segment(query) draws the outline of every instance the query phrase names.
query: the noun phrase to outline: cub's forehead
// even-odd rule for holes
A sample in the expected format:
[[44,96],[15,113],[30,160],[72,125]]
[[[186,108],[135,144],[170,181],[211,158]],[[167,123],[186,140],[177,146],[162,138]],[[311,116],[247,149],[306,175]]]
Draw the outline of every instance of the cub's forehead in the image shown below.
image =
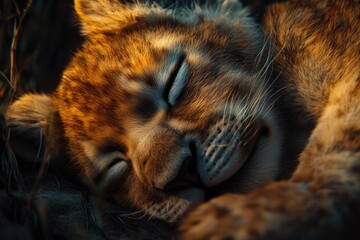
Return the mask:
[[89,53],[99,60],[94,63],[101,72],[118,72],[122,75],[131,80],[138,81],[144,81],[150,85],[164,81],[161,80],[162,71],[169,68],[169,65],[175,64],[179,57],[183,54],[190,65],[206,64],[209,58],[205,56],[211,55],[202,48],[200,43],[196,43],[196,41],[191,41],[189,36],[178,32],[170,31],[140,31],[125,35],[115,34],[105,36],[104,40],[95,41],[91,39],[87,45],[87,49],[83,50]]
[[[97,61],[89,62],[87,67],[97,68],[99,72],[111,77],[106,77],[109,81],[124,84],[125,89],[129,84],[130,92],[138,92],[143,85],[153,86],[165,83],[170,74],[164,74],[164,71],[171,71],[171,65],[176,63],[179,55],[184,55],[190,68],[189,72],[194,72],[195,69],[205,69],[214,68],[213,64],[220,68],[233,65],[242,55],[242,48],[236,47],[234,39],[236,39],[229,26],[222,26],[209,20],[205,20],[195,23],[188,23],[180,21],[171,17],[162,17],[164,18],[146,19],[138,18],[136,22],[124,27],[120,29],[114,29],[101,32],[95,32],[87,35],[87,43],[83,49],[83,54],[88,60],[90,55]],[[98,80],[103,81],[103,77],[99,77]]]

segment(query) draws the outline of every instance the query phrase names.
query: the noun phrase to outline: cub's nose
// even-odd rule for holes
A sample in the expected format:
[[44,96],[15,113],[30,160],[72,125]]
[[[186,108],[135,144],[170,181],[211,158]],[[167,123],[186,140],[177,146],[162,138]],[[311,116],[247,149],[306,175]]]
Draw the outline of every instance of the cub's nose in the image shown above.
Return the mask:
[[201,185],[200,177],[197,171],[197,156],[194,142],[190,142],[189,146],[191,155],[185,156],[184,158],[181,166],[176,177],[172,180],[165,184],[163,188],[164,191],[168,191],[183,187],[197,186]]

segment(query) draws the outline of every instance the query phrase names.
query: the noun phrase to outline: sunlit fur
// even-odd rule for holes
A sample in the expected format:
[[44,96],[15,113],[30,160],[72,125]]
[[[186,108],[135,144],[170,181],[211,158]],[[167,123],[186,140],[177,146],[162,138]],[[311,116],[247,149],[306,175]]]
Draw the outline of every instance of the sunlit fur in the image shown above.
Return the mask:
[[[274,179],[279,173],[281,145],[281,130],[275,113],[272,108],[277,96],[268,77],[268,73],[273,57],[268,50],[268,43],[246,9],[236,1],[221,1],[200,7],[168,10],[156,5],[134,4],[121,4],[114,0],[102,0],[92,1],[76,0],[75,8],[81,22],[86,41],[77,52],[64,72],[60,85],[56,91],[46,97],[47,103],[34,108],[28,102],[43,101],[44,97],[30,93],[16,101],[7,114],[9,126],[26,131],[30,126],[21,117],[26,116],[30,119],[48,123],[49,127],[38,126],[46,137],[48,150],[55,159],[58,152],[68,156],[70,163],[80,170],[80,178],[94,186],[107,186],[108,194],[121,206],[143,211],[152,217],[175,221],[193,205],[204,200],[209,192],[208,187],[219,186],[231,177],[236,176],[236,188],[230,191],[240,192],[250,190]],[[167,191],[165,186],[177,177],[184,162],[190,157],[200,180],[194,185],[188,184],[172,191]],[[177,76],[177,89],[170,89],[170,99],[166,99],[167,86],[179,58],[183,58],[183,67]],[[34,111],[39,111],[40,116],[29,113]],[[266,136],[261,133],[264,128],[267,132]],[[32,108],[18,108],[25,105]],[[115,161],[126,161],[119,164]]]

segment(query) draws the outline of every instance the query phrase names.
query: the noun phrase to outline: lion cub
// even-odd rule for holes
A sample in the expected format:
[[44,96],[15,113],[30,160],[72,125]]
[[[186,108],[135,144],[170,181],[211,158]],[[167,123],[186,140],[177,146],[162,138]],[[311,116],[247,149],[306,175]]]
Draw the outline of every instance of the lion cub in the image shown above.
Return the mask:
[[100,0],[94,1],[76,0],[75,8],[81,22],[85,41],[64,71],[60,85],[54,93],[46,95],[28,94],[22,97],[12,105],[7,114],[9,126],[18,131],[26,131],[36,136],[45,135],[47,151],[53,158],[67,158],[87,185],[106,188],[111,198],[124,207],[142,211],[151,216],[172,222],[177,220],[192,206],[208,198],[211,191],[216,192],[227,182],[236,181],[236,192],[252,189],[276,178],[280,168],[279,160],[281,151],[282,131],[275,112],[272,107],[276,98],[275,91],[271,86],[274,82],[267,79],[270,55],[261,32],[246,10],[237,1],[221,1],[195,8],[192,12],[185,9],[164,9],[156,5],[134,4],[122,4],[115,0]]

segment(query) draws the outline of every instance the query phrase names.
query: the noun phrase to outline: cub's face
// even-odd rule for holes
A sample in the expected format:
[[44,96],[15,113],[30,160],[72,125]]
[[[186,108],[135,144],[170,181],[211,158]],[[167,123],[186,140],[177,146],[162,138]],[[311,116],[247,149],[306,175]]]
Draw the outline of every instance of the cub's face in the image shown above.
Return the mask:
[[111,0],[86,1],[78,0],[75,4],[86,38],[84,45],[75,55],[64,73],[61,84],[51,100],[62,124],[70,158],[81,170],[87,180],[97,186],[106,186],[107,191],[119,205],[143,211],[152,216],[174,222],[193,205],[211,196],[227,191],[246,191],[273,179],[277,174],[280,142],[279,131],[272,108],[273,101],[270,87],[271,83],[267,82],[265,73],[268,67],[268,58],[261,34],[244,9],[235,1],[226,1],[189,12],[170,12],[157,7],[138,5],[127,6]]

